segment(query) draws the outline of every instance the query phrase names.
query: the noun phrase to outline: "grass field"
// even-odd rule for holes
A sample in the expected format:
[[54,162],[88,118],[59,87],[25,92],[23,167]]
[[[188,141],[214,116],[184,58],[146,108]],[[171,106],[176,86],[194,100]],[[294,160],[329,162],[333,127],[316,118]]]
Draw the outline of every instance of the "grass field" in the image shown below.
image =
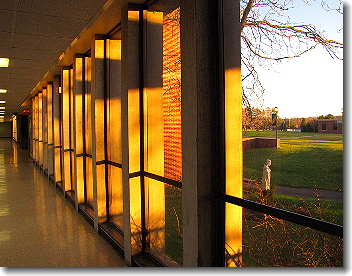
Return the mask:
[[281,144],[279,149],[252,149],[244,151],[244,177],[251,179],[260,180],[262,176],[262,168],[266,159],[272,160],[271,171],[272,169],[272,185],[281,185],[293,187],[298,187],[321,188],[331,190],[343,190],[343,146],[342,141],[319,141],[297,140],[281,140]]
[[309,210],[309,213],[303,213],[303,214],[339,225],[343,225],[343,202],[334,201],[315,198],[299,198],[292,196],[285,195],[279,194],[274,194],[274,201],[278,203],[276,207],[297,213],[301,213],[301,209]]
[[[281,149],[253,149],[244,151],[244,177],[247,178],[260,180],[262,176],[262,167],[266,159],[272,159],[272,184],[277,185],[284,185],[294,187],[322,188],[332,190],[343,190],[343,152],[342,135],[310,133],[279,132],[279,137],[300,137],[305,140],[281,140]],[[243,266],[342,266],[342,239],[330,236],[305,227],[273,219],[269,224],[261,219],[262,214],[256,219],[243,218]],[[274,194],[274,201],[277,207],[293,212],[310,211],[310,216],[337,224],[343,225],[343,203],[333,201],[317,199],[299,198],[286,195]],[[181,190],[173,187],[167,187],[166,192],[166,254],[182,266],[182,209]],[[275,132],[250,131],[245,137],[275,137]]]
[[[336,141],[342,141],[343,139],[343,135],[341,134],[330,134],[314,133],[300,132],[296,132],[278,131],[278,138],[285,138],[300,137],[301,139],[310,140],[315,140]],[[269,137],[273,138],[277,136],[275,131],[255,131],[249,130],[251,131],[247,131],[243,132],[243,137],[247,138],[254,137]]]

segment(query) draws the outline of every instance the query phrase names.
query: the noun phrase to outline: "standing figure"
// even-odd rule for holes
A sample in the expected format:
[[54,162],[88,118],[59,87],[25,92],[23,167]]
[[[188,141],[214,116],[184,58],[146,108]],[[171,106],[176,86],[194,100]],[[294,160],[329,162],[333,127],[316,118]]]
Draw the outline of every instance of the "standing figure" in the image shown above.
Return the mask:
[[271,164],[271,160],[267,159],[264,164],[263,171],[262,184],[261,186],[262,190],[270,190],[271,172],[270,166]]

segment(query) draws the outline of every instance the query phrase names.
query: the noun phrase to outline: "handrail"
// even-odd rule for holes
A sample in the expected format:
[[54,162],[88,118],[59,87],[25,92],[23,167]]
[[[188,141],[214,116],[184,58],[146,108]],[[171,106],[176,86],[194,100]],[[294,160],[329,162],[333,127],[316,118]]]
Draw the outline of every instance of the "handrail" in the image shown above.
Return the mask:
[[285,210],[270,206],[244,199],[232,196],[225,194],[221,194],[220,197],[223,201],[233,204],[255,211],[269,215],[307,227],[329,234],[342,238],[343,238],[343,226],[327,222],[317,219]]

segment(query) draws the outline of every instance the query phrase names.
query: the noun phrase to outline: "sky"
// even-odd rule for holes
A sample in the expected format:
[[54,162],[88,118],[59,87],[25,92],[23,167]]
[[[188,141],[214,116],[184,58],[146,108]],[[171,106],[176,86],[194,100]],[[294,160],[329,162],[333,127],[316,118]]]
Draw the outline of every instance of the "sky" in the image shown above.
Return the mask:
[[[264,107],[278,107],[280,118],[305,117],[333,114],[337,116],[342,114],[343,102],[343,61],[338,59],[333,59],[323,47],[319,46],[298,58],[292,59],[288,59],[277,65],[273,69],[260,69],[259,73],[266,90],[264,101]],[[326,11],[321,6],[321,0],[309,0],[311,6],[304,4],[303,0],[294,0],[294,8],[288,13],[292,22],[297,23],[311,23],[324,33],[327,38],[343,43],[343,15],[335,11]],[[336,4],[338,0],[326,0],[327,3]]]

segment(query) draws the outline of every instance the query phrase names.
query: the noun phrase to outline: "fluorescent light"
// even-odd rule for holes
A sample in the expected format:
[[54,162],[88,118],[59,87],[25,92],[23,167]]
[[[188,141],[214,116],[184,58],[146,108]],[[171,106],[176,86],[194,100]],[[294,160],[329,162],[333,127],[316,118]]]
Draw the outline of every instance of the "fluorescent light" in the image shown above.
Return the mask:
[[0,104],[5,104],[6,102],[7,101],[1,100],[0,99]]
[[0,58],[0,67],[9,67],[9,59],[7,58]]
[[7,90],[5,89],[0,89],[0,93],[7,93]]
[[0,109],[3,109],[4,111],[5,107],[0,107]]

